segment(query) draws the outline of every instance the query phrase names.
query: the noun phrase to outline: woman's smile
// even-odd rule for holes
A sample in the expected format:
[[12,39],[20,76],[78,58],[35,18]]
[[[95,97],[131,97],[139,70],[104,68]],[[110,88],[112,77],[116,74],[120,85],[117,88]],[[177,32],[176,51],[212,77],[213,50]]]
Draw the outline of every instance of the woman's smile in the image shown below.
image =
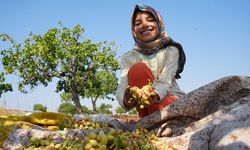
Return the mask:
[[144,29],[139,33],[143,35],[152,34],[150,33],[154,30],[152,29]]

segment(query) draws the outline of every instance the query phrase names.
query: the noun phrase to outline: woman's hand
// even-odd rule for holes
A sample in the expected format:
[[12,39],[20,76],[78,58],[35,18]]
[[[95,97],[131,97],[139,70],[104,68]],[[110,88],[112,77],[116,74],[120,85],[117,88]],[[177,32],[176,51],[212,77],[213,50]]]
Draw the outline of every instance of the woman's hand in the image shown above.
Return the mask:
[[129,102],[129,99],[132,98],[132,94],[133,94],[130,89],[130,87],[129,87],[125,90],[124,94],[124,98],[123,102],[125,107],[128,108],[132,108],[137,106],[138,104],[138,100],[134,100]]
[[123,102],[125,107],[129,109],[134,107],[141,108],[141,109],[146,108],[150,105],[156,102],[159,102],[159,95],[154,91],[153,87],[149,84],[140,89],[137,87],[129,87],[125,90],[124,94],[124,98]]
[[159,102],[160,100],[159,96],[155,91],[155,94],[150,96],[148,99],[149,99],[151,105],[152,104],[155,102]]

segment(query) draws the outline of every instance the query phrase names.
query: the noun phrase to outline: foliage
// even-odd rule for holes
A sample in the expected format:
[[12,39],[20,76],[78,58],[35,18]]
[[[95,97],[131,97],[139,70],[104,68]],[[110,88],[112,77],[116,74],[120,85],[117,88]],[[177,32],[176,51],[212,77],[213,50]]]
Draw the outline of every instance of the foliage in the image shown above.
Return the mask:
[[[81,112],[80,95],[82,98],[95,96],[89,94],[90,88],[96,88],[99,82],[95,80],[100,79],[102,75],[115,78],[115,71],[119,69],[117,60],[115,59],[116,53],[116,49],[114,41],[110,43],[106,42],[92,43],[91,39],[83,39],[84,30],[80,25],[76,25],[73,29],[66,28],[60,23],[60,28],[55,28],[49,29],[44,35],[35,35],[31,32],[29,37],[24,40],[23,43],[16,43],[13,38],[6,34],[0,34],[0,39],[3,41],[10,41],[11,47],[1,51],[3,66],[7,74],[15,74],[19,76],[18,89],[22,92],[26,93],[28,88],[32,89],[40,84],[46,86],[56,77],[58,80],[56,92],[61,92],[70,93],[72,96],[72,101],[75,103],[77,110]],[[115,87],[109,83],[105,88],[109,87],[110,88],[101,93],[101,96],[105,96],[114,92]],[[96,96],[100,97],[100,94]]]
[[93,111],[89,109],[89,108],[85,106],[81,106],[82,109],[84,113],[89,114],[93,113]]
[[60,95],[62,103],[63,102],[70,102],[72,99],[72,94],[70,93],[62,92]]
[[73,103],[66,102],[64,102],[60,104],[58,108],[58,112],[62,113],[71,114],[76,114],[77,113],[75,105],[71,104]]
[[125,114],[126,112],[126,111],[123,107],[119,106],[115,109],[115,112],[118,114]]
[[100,114],[112,114],[112,111],[110,110],[112,107],[112,105],[110,104],[106,104],[102,103],[97,109],[97,113]]
[[[123,107],[119,106],[115,109],[115,112],[118,114],[125,114],[127,112]],[[130,116],[131,115],[133,115],[137,114],[137,112],[136,108],[133,108],[133,109],[129,111]]]
[[134,109],[130,110],[129,113],[131,116],[133,114],[134,115],[138,113],[135,107]]
[[[109,104],[105,104],[103,103],[99,106],[101,107],[98,107],[96,112],[95,112],[91,110],[87,107],[85,106],[81,106],[82,109],[84,113],[89,114],[95,113],[102,114],[112,114],[112,111],[110,110],[112,107],[113,106]],[[64,102],[60,104],[58,108],[58,112],[62,113],[71,114],[75,114],[77,113],[75,105],[71,104],[73,103],[68,102]]]
[[3,82],[5,82],[4,73],[0,73],[0,98],[2,94],[8,92],[8,91],[12,91],[12,87],[11,84],[5,83]]
[[47,107],[42,105],[43,104],[34,104],[33,109],[35,111],[39,111],[46,112],[47,111]]

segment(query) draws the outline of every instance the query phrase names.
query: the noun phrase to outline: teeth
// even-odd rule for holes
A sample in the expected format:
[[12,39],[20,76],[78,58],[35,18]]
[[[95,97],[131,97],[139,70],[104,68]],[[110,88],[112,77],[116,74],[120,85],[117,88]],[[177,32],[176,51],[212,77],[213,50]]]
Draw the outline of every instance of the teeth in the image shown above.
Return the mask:
[[142,34],[148,33],[152,31],[149,30],[144,30],[146,31],[142,31]]

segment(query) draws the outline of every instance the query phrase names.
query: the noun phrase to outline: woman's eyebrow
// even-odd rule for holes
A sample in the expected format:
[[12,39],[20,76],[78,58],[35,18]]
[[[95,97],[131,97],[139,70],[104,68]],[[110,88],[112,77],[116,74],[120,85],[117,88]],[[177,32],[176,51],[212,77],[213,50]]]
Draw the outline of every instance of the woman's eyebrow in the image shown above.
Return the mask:
[[135,22],[137,22],[141,21],[141,19],[136,19]]
[[151,18],[155,20],[155,19],[152,15],[148,15],[146,19],[151,19]]
[[138,20],[137,18],[134,22],[134,24],[142,22],[141,21],[140,17]]

